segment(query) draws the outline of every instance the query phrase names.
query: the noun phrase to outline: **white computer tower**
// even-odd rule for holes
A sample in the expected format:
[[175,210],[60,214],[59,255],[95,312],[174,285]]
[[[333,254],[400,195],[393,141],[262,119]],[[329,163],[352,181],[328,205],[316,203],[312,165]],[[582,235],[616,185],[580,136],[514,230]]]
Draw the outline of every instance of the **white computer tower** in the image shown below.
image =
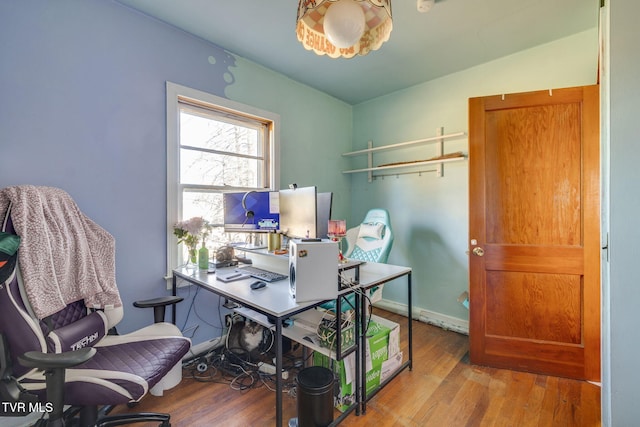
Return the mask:
[[289,272],[290,292],[293,298],[298,302],[333,299],[337,298],[339,285],[338,280],[339,248],[336,242],[326,239],[316,241],[301,239],[291,239],[289,249]]

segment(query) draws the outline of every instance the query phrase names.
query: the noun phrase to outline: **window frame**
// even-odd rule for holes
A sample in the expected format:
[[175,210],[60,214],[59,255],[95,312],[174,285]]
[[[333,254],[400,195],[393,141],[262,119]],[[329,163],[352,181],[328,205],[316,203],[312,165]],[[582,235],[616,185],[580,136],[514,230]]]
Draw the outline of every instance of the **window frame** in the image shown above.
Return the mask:
[[[182,207],[182,193],[185,188],[199,188],[216,192],[241,191],[278,191],[280,178],[280,137],[279,133],[280,125],[280,115],[198,90],[167,81],[166,86],[167,174],[167,278],[171,277],[171,270],[182,263],[182,254],[173,231],[173,225],[181,219]],[[265,173],[263,177],[264,182],[261,187],[257,188],[226,186],[207,186],[203,188],[197,185],[184,185],[180,183],[180,116],[181,104],[188,104],[197,108],[210,109],[233,116],[237,116],[241,120],[256,120],[268,123],[269,128],[268,135],[267,152],[263,153]]]

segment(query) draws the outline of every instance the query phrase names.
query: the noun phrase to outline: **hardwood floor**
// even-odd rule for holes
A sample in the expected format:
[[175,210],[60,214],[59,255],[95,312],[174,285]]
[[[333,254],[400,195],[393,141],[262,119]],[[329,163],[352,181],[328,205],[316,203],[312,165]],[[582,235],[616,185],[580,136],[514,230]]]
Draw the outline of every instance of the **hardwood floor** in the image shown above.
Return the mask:
[[[600,387],[587,382],[470,365],[468,359],[468,337],[414,320],[413,325],[414,350],[412,371],[406,369],[368,402],[366,413],[357,417],[353,412],[339,425],[344,426],[505,426],[576,426],[585,427],[600,426]],[[158,411],[170,413],[173,427],[201,426],[275,426],[275,394],[264,384],[242,390],[239,383],[232,384],[218,373],[214,382],[193,379],[189,370],[185,369],[183,382],[162,397],[147,396],[134,408],[119,407],[114,412]],[[296,416],[297,407],[291,374],[289,390],[283,398],[284,422]],[[376,309],[376,313],[401,324],[401,340],[405,358],[407,341],[406,318]],[[335,418],[341,414],[336,411]]]

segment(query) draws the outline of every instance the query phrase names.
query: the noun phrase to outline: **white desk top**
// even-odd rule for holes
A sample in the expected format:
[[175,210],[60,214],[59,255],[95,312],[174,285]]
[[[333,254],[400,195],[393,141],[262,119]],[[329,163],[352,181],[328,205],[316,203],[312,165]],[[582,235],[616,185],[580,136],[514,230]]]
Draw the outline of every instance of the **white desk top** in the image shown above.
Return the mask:
[[363,288],[367,288],[378,285],[409,274],[413,271],[408,267],[394,265],[379,263],[365,263],[360,266],[360,276],[359,285]]
[[[215,273],[210,274],[203,270],[192,270],[181,268],[174,271],[178,276],[230,299],[250,308],[256,308],[275,317],[281,317],[313,305],[313,302],[297,303],[290,295],[288,279],[269,283],[263,289],[252,290],[249,285],[257,280],[252,277],[245,279],[225,283],[216,279]],[[232,267],[228,269],[218,269],[230,273],[236,269]]]
[[[301,311],[317,304],[321,301],[297,303],[290,295],[288,279],[275,282],[268,283],[266,287],[258,290],[252,290],[249,285],[257,279],[249,278],[226,283],[216,279],[215,273],[209,273],[205,270],[198,270],[180,268],[173,270],[177,276],[237,302],[247,307],[266,313],[275,317],[286,317],[290,314]],[[360,287],[368,287],[387,282],[410,273],[410,268],[386,264],[370,263],[360,265]],[[218,269],[227,273],[234,270],[234,266],[227,269]],[[349,293],[348,289],[339,293]]]

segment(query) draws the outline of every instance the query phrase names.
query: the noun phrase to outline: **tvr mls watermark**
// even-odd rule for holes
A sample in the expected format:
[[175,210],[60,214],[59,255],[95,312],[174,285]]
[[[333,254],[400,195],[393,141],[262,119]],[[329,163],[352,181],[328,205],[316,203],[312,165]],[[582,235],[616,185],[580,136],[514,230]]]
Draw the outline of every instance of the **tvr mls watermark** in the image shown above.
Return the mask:
[[50,402],[41,403],[43,402],[0,402],[2,405],[2,409],[4,413],[29,413],[34,412],[45,413],[49,413],[53,411],[53,404]]

